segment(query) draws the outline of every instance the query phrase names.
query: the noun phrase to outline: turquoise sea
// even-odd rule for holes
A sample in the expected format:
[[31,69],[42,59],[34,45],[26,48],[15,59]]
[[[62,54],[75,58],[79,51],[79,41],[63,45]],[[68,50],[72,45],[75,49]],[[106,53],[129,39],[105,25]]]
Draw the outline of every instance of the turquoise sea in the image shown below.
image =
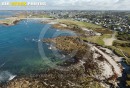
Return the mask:
[[[8,26],[0,25],[0,81],[12,79],[9,77],[13,77],[13,75],[32,74],[39,73],[44,71],[49,67],[44,61],[39,52],[38,46],[38,42],[45,38],[52,38],[55,33],[59,33],[61,35],[59,36],[70,35],[75,33],[68,31],[63,31],[56,29],[55,29],[48,24],[44,24],[42,23],[38,20],[23,20],[19,22],[17,22],[19,23],[13,26]],[[55,58],[51,49],[49,44],[43,43],[42,46],[48,59],[49,60],[51,60],[55,62]],[[43,31],[45,30],[45,26],[50,26],[42,38],[39,38],[41,31]],[[66,33],[68,32],[68,34]]]

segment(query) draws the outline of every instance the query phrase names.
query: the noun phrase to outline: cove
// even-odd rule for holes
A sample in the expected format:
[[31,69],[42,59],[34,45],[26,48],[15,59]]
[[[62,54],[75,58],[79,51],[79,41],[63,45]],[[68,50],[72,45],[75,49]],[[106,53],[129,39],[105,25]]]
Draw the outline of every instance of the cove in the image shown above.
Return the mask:
[[[38,42],[42,40],[43,39],[39,39],[39,36],[42,30],[44,30],[45,26],[52,26],[49,24],[44,24],[42,23],[38,20],[23,20],[17,23],[17,24],[12,26],[8,26],[0,25],[0,76],[7,75],[7,72],[9,75],[9,73],[17,75],[22,74],[33,74],[42,72],[48,68],[49,68],[47,64],[45,64],[39,53],[38,44]],[[54,33],[58,32],[61,35],[59,36],[63,36],[65,35],[70,36],[74,34],[73,32],[67,31],[66,31],[55,29],[52,27],[50,27],[47,31],[43,38],[53,38]],[[43,42],[43,48],[45,52],[45,54],[48,58],[49,59],[54,59],[54,57],[53,53],[49,47],[51,46]],[[68,32],[68,34],[66,33]]]

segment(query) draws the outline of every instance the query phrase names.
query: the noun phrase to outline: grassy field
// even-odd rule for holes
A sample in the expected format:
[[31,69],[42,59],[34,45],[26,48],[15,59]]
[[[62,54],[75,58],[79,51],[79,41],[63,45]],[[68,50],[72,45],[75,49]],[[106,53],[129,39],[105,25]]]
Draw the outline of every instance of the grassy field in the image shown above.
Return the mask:
[[[93,30],[99,33],[100,33],[104,34],[100,36],[95,36],[85,37],[81,36],[80,39],[85,40],[89,42],[98,44],[99,45],[103,46],[112,50],[118,55],[123,57],[125,56],[121,53],[123,52],[125,55],[129,57],[129,58],[126,58],[126,62],[129,64],[130,64],[130,46],[129,48],[130,43],[129,45],[130,42],[121,40],[115,40],[113,43],[113,45],[114,46],[105,46],[103,39],[106,38],[111,38],[113,33],[114,33],[114,32],[100,26],[90,23],[83,22],[71,20],[69,19],[65,20],[67,19],[61,19],[57,21],[63,24],[66,24],[67,26],[70,25],[76,25],[82,28],[92,29]],[[121,38],[123,38],[117,33],[116,32],[116,37]],[[123,39],[128,39],[126,35],[122,34],[124,35]],[[116,42],[117,44],[118,45],[114,45]],[[122,52],[120,51],[121,48]]]
[[119,47],[121,46],[117,47],[118,48],[120,48],[124,53],[128,54],[128,57],[130,57],[130,47]]
[[76,24],[83,27],[94,28],[92,29],[101,28],[103,27],[90,23],[83,22],[77,21],[75,21],[67,19],[68,20],[64,19],[57,20],[59,21],[59,22],[67,24]]
[[[130,65],[130,47],[128,47],[126,46],[126,47],[120,46],[120,44],[125,44],[125,43],[128,43],[127,41],[120,41],[120,40],[117,40],[113,42],[118,44],[117,45],[114,44],[113,46],[106,47],[112,50],[118,55],[124,57],[126,59],[126,62],[127,64]],[[125,56],[127,56],[126,58]],[[122,53],[122,52],[124,52]],[[125,56],[124,55],[125,54]],[[124,54],[123,53],[124,53]]]
[[36,15],[31,15],[30,18],[53,18],[51,16],[44,14],[40,14]]
[[101,36],[97,36],[85,37],[81,37],[82,40],[85,40],[92,43],[95,43],[99,45],[104,46],[104,42],[103,39],[106,38],[110,38],[111,36],[111,34],[105,34]]
[[61,24],[54,24],[53,27],[57,29],[64,30],[70,30],[76,32],[78,34],[85,34],[83,30],[80,28],[82,27],[80,27],[76,24],[71,24],[65,23],[67,24],[63,23],[67,26],[61,26]]
[[116,53],[118,55],[123,57],[123,55],[121,51],[114,46],[106,46],[106,48],[110,49]]
[[[120,44],[127,45],[130,43],[126,41],[116,40],[114,41],[113,45],[114,46],[105,46],[103,39],[106,38],[110,38],[111,36],[111,34],[105,34],[101,36],[94,36],[85,38],[87,37],[81,37],[82,40],[85,40],[89,42],[98,44],[99,45],[103,46],[112,50],[113,51],[115,51],[113,52],[122,57],[124,57],[123,52],[128,58],[125,57],[126,61],[127,64],[130,65],[130,47],[126,46],[125,47],[120,45]],[[117,43],[116,47],[114,44]]]
[[124,55],[125,53],[127,57],[130,57],[130,46],[129,48],[130,42],[127,41],[115,40],[113,44],[113,46],[115,46],[117,48],[121,49],[124,53]]
[[91,23],[83,22],[71,20],[67,19],[68,20],[64,19],[61,19],[57,21],[61,23],[68,25],[73,24],[79,25],[77,26],[86,28],[91,29],[99,33],[106,34],[112,34],[113,32],[108,29],[102,27]]

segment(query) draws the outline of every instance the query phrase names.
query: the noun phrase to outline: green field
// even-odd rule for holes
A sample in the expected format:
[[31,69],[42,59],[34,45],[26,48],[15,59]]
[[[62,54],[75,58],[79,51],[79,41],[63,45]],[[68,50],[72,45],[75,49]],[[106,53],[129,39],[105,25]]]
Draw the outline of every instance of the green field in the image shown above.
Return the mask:
[[127,57],[130,57],[130,42],[126,41],[116,40],[115,42],[114,40],[113,46],[115,46],[117,48],[121,49]]
[[61,19],[59,20],[58,21],[58,22],[68,25],[75,24],[79,26],[79,27],[86,28],[93,30],[99,33],[106,34],[110,34],[114,33],[110,30],[102,27],[101,26],[90,23],[77,21],[68,19]]
[[36,15],[33,15],[29,18],[53,18],[51,16],[44,14],[40,14]]
[[118,55],[124,57],[123,53],[124,54],[129,58],[126,58],[126,63],[129,64],[130,64],[130,42],[126,41],[127,40],[129,39],[129,35],[128,37],[127,34],[124,33],[120,35],[118,34],[120,33],[116,32],[116,36],[114,36],[118,39],[113,42],[113,46],[106,46],[103,40],[105,38],[111,38],[113,33],[114,32],[107,29],[97,25],[90,23],[83,22],[71,20],[69,19],[61,19],[59,20],[58,21],[58,22],[68,25],[74,25],[72,24],[77,25],[80,27],[90,29],[95,31],[99,33],[100,33],[104,34],[100,36],[93,36],[85,37],[81,36],[80,39],[83,40],[93,43],[95,43],[104,47],[108,48],[112,50]]
[[[114,51],[117,55],[124,57],[126,59],[126,62],[129,66],[130,64],[130,47],[126,46],[129,45],[130,42],[118,40],[115,40],[113,44],[113,46],[107,47]],[[124,55],[125,55],[126,56],[124,56]]]
[[99,44],[97,45],[105,46],[104,43],[103,39],[106,38],[110,38],[111,36],[111,34],[105,34],[101,36],[97,36],[85,37],[81,37],[82,40],[85,40],[89,42]]

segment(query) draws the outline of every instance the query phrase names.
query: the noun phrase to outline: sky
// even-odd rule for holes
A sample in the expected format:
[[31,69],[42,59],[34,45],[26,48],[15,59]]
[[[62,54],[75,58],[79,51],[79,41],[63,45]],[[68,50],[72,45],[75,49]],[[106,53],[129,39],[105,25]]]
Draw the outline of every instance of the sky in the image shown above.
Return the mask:
[[21,2],[19,1],[34,2],[46,2],[46,6],[41,6],[29,7],[31,6],[23,7],[13,7],[5,6],[7,7],[1,6],[0,5],[0,10],[130,10],[130,0],[0,0],[0,2],[7,1],[11,2],[12,1],[17,1]]

